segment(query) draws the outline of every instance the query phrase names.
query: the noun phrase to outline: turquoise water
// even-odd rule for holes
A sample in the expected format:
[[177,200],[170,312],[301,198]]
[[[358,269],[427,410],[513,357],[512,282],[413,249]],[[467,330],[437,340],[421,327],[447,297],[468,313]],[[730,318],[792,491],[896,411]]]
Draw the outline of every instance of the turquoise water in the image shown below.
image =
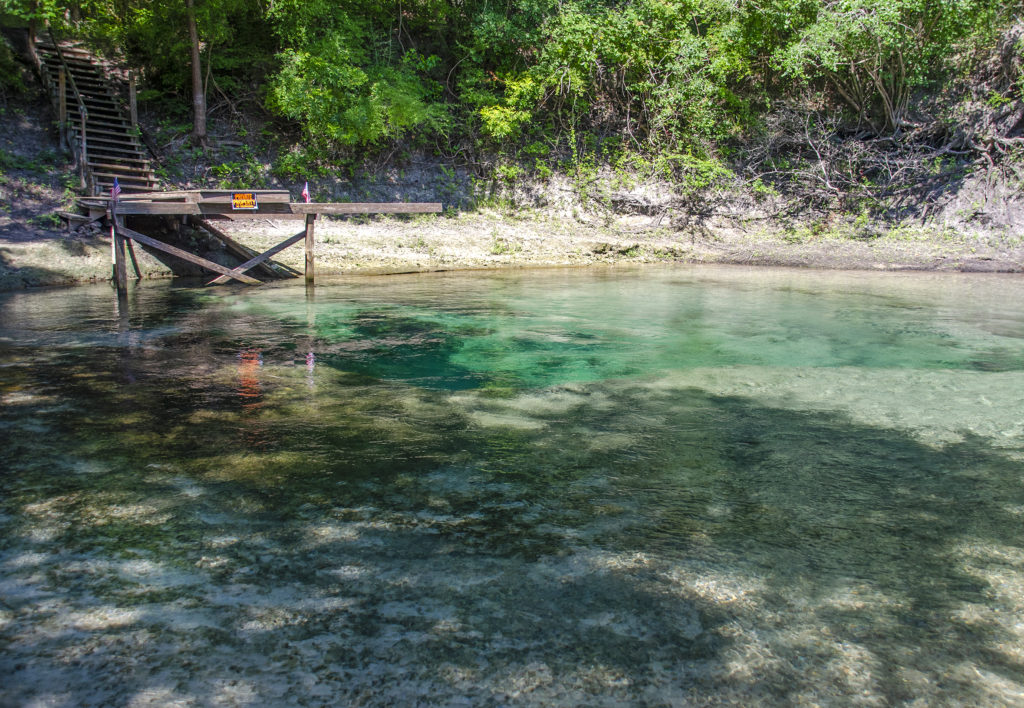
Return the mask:
[[144,283],[120,307],[107,286],[0,295],[0,435],[5,461],[0,480],[0,676],[0,703],[54,705],[706,704],[1020,704],[1024,691],[1024,281],[1020,277],[849,273],[683,267],[447,274],[341,279],[317,285],[203,289]]

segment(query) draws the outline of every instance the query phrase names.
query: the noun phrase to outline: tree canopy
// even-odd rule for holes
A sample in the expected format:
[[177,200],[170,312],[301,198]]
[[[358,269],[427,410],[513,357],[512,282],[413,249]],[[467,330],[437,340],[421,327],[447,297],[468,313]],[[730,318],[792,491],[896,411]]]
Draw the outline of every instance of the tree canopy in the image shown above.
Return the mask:
[[978,48],[991,44],[999,28],[1014,20],[1006,3],[989,0],[192,0],[0,0],[3,16],[45,22],[124,50],[145,72],[149,88],[188,104],[192,82],[186,5],[194,5],[206,92],[253,102],[292,127],[306,149],[323,155],[385,147],[399,140],[490,149],[511,145],[551,147],[569,139],[624,145],[645,153],[707,155],[754,129],[778,105],[811,96],[873,136],[892,136],[914,123],[915,98],[924,92],[939,93],[968,69]]

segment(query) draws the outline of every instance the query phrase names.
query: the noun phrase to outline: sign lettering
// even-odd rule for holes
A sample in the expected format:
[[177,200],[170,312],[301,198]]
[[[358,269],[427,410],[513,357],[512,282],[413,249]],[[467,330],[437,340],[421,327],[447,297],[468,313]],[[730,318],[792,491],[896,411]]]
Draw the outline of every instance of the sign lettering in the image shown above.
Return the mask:
[[232,210],[254,210],[258,209],[258,205],[255,193],[232,193]]

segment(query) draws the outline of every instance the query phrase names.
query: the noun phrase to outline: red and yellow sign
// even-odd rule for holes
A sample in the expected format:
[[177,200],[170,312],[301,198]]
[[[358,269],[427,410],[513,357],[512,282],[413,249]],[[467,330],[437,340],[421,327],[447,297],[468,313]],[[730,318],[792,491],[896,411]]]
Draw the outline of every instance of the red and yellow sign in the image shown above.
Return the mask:
[[232,193],[232,210],[254,210],[258,209],[258,205],[255,193]]

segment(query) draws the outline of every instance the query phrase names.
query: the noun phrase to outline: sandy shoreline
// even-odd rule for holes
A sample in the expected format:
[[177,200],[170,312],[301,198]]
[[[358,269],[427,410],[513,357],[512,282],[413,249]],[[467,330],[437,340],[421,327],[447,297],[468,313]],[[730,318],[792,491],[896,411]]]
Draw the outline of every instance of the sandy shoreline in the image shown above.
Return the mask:
[[[535,213],[517,218],[497,212],[486,211],[447,216],[387,217],[355,219],[325,219],[317,223],[317,273],[322,274],[382,274],[420,271],[663,262],[734,264],[885,271],[914,270],[970,272],[1024,272],[1024,246],[1008,246],[966,236],[939,240],[930,234],[887,235],[869,241],[826,235],[788,238],[775,234],[724,227],[700,232],[651,227],[646,218],[624,218],[612,223],[583,222]],[[110,279],[110,242],[104,233],[87,234],[37,230],[30,233],[0,234],[0,290],[101,281]],[[295,223],[264,220],[226,225],[223,230],[246,245],[261,252],[292,234]],[[140,264],[145,278],[170,278],[171,270],[151,256],[142,253]],[[275,260],[297,270],[303,269],[303,248],[295,246],[280,253]],[[216,259],[218,242],[210,242],[207,256]]]

